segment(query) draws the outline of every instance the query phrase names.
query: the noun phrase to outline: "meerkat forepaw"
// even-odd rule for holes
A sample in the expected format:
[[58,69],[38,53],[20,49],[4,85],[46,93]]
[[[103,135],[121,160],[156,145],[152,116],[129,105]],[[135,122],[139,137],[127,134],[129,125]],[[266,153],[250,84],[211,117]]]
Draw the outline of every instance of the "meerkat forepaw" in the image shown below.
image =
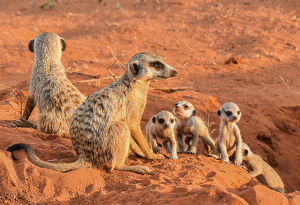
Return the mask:
[[241,166],[242,162],[239,160],[237,161],[234,162],[234,163],[237,167]]
[[225,162],[227,164],[231,165],[231,162],[228,160],[223,160],[223,162]]
[[171,159],[175,160],[179,158],[176,156],[171,156],[170,159]]
[[160,149],[158,147],[154,147],[156,148],[153,148],[153,152],[156,153],[160,153]]
[[35,128],[36,130],[35,126],[36,128],[36,125],[32,123],[27,120],[21,118],[18,120],[14,120],[13,123],[12,122],[10,126],[13,127],[24,127]]
[[164,159],[166,158],[166,156],[161,154],[156,154],[156,158],[157,157],[156,159]]
[[196,154],[196,153],[189,151],[188,150],[187,154]]

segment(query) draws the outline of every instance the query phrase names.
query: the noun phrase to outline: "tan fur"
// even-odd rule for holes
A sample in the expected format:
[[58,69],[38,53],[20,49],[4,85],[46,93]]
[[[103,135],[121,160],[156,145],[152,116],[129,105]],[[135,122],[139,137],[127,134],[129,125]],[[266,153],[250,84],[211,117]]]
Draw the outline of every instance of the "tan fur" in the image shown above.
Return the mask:
[[240,131],[236,123],[240,120],[241,114],[239,107],[234,103],[228,102],[223,104],[221,108],[217,112],[221,119],[220,132],[219,136],[216,140],[216,145],[214,151],[214,155],[207,155],[214,157],[218,159],[222,159],[225,163],[230,164],[229,158],[235,154],[235,158],[234,163],[236,166],[240,166],[242,162],[242,157],[241,153],[242,141]]
[[[66,46],[65,41],[56,34],[52,33],[43,33],[40,34],[30,41],[29,46],[30,51],[34,52],[35,62],[30,81],[30,87],[24,112],[20,120],[17,120],[12,123],[12,127],[31,127],[36,128],[46,133],[55,133],[62,137],[69,137],[69,126],[71,118],[76,108],[81,104],[82,104],[85,98],[71,82],[66,77],[64,68],[61,61],[62,50],[65,50]],[[38,112],[38,121],[37,126],[27,120],[35,106],[37,104]]]
[[252,152],[247,144],[243,143],[242,148],[242,150],[243,160],[249,170],[252,170],[248,173],[253,177],[257,177],[262,183],[269,185],[270,188],[274,190],[279,192],[284,193],[284,185],[280,177],[273,168],[264,161],[261,157],[257,155]]
[[[207,126],[204,123],[202,119],[196,116],[197,112],[192,104],[186,101],[180,101],[176,103],[176,104],[173,110],[174,115],[178,118],[175,128],[175,134],[177,138],[179,146],[179,152],[187,151],[190,154],[196,154],[197,144],[200,137],[208,154],[213,149],[215,145],[215,141],[211,139],[209,133]],[[185,136],[185,143],[188,145],[184,151],[183,136]]]
[[[70,126],[70,136],[74,149],[78,156],[78,160],[73,163],[63,164],[58,164],[39,162],[31,160],[35,154],[27,147],[25,147],[28,153],[29,159],[38,166],[63,172],[74,169],[86,167],[105,168],[112,170],[128,171],[143,174],[152,174],[152,172],[148,167],[142,166],[125,166],[124,163],[129,151],[129,146],[131,146],[135,153],[141,152],[147,159],[164,159],[163,155],[153,153],[149,147],[140,129],[140,122],[145,106],[150,81],[154,79],[166,79],[176,75],[177,71],[166,63],[162,57],[149,53],[138,53],[129,62],[125,73],[121,78],[110,85],[90,95],[76,111],[72,119]],[[14,145],[7,150],[12,151],[19,148]]]
[[[177,154],[177,143],[175,138],[174,129],[176,123],[176,119],[174,115],[171,112],[167,111],[161,111],[156,115],[151,118],[146,126],[146,130],[148,142],[148,144],[155,154],[160,152],[157,141],[157,137],[163,140],[163,145],[165,149],[168,153],[171,153],[171,159],[178,159]],[[168,142],[170,142],[170,146],[169,147]],[[171,150],[170,148],[171,145]]]

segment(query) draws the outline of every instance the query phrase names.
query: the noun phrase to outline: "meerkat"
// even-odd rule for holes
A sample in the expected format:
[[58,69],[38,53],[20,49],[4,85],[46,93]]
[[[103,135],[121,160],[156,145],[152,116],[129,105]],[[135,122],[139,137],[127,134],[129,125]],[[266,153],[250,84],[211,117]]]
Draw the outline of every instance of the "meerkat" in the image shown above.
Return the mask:
[[[209,134],[208,127],[204,123],[202,119],[196,116],[197,112],[192,104],[186,101],[178,101],[175,105],[173,112],[177,119],[175,130],[175,134],[178,141],[179,147],[179,152],[183,152],[185,151],[190,154],[196,154],[197,144],[200,136],[202,140],[205,149],[207,153],[211,153],[211,150],[214,148],[215,144],[214,140],[212,140]],[[184,151],[183,136],[186,136],[185,143],[188,145]]]
[[221,106],[217,113],[221,120],[219,137],[216,139],[215,144],[214,154],[207,155],[218,159],[222,159],[226,164],[231,164],[229,158],[235,154],[234,164],[237,166],[241,166],[242,162],[242,156],[241,152],[242,144],[242,139],[239,128],[236,124],[241,118],[241,112],[239,108],[235,103],[231,102],[227,102]]
[[[32,127],[46,133],[54,133],[62,137],[69,137],[69,126],[71,118],[76,108],[83,103],[85,98],[71,82],[66,78],[64,67],[61,62],[62,51],[66,50],[66,44],[64,39],[53,33],[41,33],[29,42],[29,50],[34,53],[35,61],[32,74],[30,80],[30,85],[28,97],[22,117],[18,120],[16,120],[12,123],[12,127]],[[36,125],[28,121],[28,119],[36,104],[37,105],[38,111],[38,121]]]
[[[176,119],[174,115],[171,112],[163,110],[156,115],[151,118],[146,126],[146,130],[148,142],[148,144],[155,154],[160,152],[158,145],[157,138],[159,138],[163,140],[163,145],[167,153],[171,153],[171,159],[178,159],[177,154],[177,143],[175,138],[174,129],[176,123]],[[170,141],[170,147],[168,144]]]
[[266,184],[272,189],[278,192],[283,193],[284,193],[285,189],[284,190],[284,185],[280,177],[272,167],[263,160],[260,156],[253,153],[250,149],[248,145],[244,143],[242,143],[242,149],[243,161],[248,169],[251,170],[249,173],[252,177],[257,177],[262,183]]
[[119,79],[108,86],[92,94],[78,107],[73,116],[70,126],[70,137],[74,150],[78,156],[78,160],[72,163],[53,164],[38,159],[34,151],[29,145],[19,144],[11,146],[8,151],[13,152],[14,150],[23,148],[27,150],[29,160],[36,165],[40,167],[64,172],[75,169],[91,167],[98,168],[108,168],[110,171],[115,170],[133,172],[141,174],[153,174],[150,168],[143,166],[125,166],[124,163],[127,157],[130,145],[134,142],[147,159],[164,159],[163,155],[154,153],[149,147],[140,129],[140,122],[145,107],[149,85],[151,80],[158,79],[167,79],[177,75],[177,70],[168,65],[163,58],[151,53],[146,52],[139,53],[132,57],[128,64],[124,75]]

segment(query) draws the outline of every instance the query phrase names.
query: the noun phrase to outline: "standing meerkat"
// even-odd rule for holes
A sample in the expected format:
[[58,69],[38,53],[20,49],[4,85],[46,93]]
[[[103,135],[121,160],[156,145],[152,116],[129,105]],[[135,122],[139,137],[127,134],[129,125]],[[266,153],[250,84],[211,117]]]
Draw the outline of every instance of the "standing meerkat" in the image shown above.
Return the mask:
[[132,57],[123,76],[112,84],[90,95],[76,111],[72,119],[70,126],[70,137],[75,151],[78,156],[78,160],[72,163],[63,163],[57,164],[45,162],[40,160],[29,145],[23,144],[17,144],[10,147],[7,151],[12,151],[23,148],[27,150],[30,161],[40,167],[64,172],[75,169],[91,167],[98,168],[106,168],[114,170],[133,172],[141,174],[153,174],[150,168],[143,166],[125,166],[124,163],[127,157],[131,143],[135,143],[136,147],[149,159],[163,159],[164,155],[156,154],[149,148],[140,128],[140,122],[145,107],[149,85],[150,81],[156,79],[167,79],[177,75],[177,71],[165,62],[163,58],[154,54],[145,52],[146,53],[139,53]]
[[[175,105],[173,112],[177,118],[177,122],[175,128],[175,134],[177,138],[179,146],[179,152],[187,151],[187,153],[192,154],[196,154],[197,144],[200,137],[208,154],[213,149],[215,145],[215,141],[211,139],[209,134],[208,127],[204,123],[202,119],[196,116],[197,112],[192,104],[186,101],[178,101]],[[188,145],[184,151],[183,136],[186,136],[185,143]]]
[[235,158],[234,163],[237,167],[241,165],[243,160],[241,152],[242,144],[242,139],[239,128],[236,124],[241,118],[241,112],[239,108],[235,103],[231,102],[227,102],[221,106],[217,113],[221,120],[219,137],[216,140],[216,145],[214,150],[214,154],[207,155],[217,158],[215,159],[222,159],[226,164],[231,164],[229,158],[235,154]]
[[252,152],[247,144],[243,143],[242,146],[242,150],[243,160],[246,165],[247,168],[251,170],[249,173],[252,177],[257,177],[262,183],[266,184],[272,189],[278,192],[284,193],[284,185],[280,177],[272,167],[263,160],[260,156],[255,154]]
[[[30,85],[28,97],[22,117],[19,120],[15,120],[12,124],[13,127],[32,127],[46,133],[53,133],[57,134],[61,137],[69,137],[69,125],[73,114],[76,108],[83,103],[85,98],[71,82],[67,78],[65,74],[65,70],[61,62],[62,51],[65,51],[66,45],[64,39],[53,33],[41,33],[29,42],[29,50],[34,53],[35,62],[30,80]],[[38,111],[38,121],[36,125],[28,121],[28,119],[36,104],[37,105]]]
[[[168,153],[171,153],[171,159],[178,159],[177,154],[177,143],[175,138],[174,129],[176,123],[176,119],[174,115],[170,112],[168,111],[161,111],[156,115],[151,118],[146,126],[146,130],[148,142],[150,149],[152,149],[154,153],[158,153],[160,152],[157,141],[157,137],[163,140],[163,145],[165,149]],[[168,142],[170,142],[170,146],[169,147]],[[171,150],[170,148],[171,145]]]

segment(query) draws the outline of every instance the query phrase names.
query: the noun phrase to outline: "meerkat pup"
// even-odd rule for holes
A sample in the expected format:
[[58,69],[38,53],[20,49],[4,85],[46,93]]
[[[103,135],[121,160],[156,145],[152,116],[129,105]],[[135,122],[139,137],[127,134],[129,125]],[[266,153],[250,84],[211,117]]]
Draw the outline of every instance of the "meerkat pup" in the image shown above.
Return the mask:
[[164,159],[163,155],[154,153],[149,147],[140,129],[140,122],[146,103],[148,89],[150,81],[156,79],[167,79],[177,75],[177,71],[165,62],[162,57],[149,53],[139,53],[132,57],[123,76],[112,84],[90,95],[77,109],[72,119],[70,126],[70,137],[75,151],[78,156],[78,160],[72,163],[65,163],[57,164],[45,162],[40,160],[29,145],[23,144],[16,144],[7,149],[11,152],[22,148],[27,150],[29,160],[36,165],[40,167],[64,172],[75,169],[91,167],[98,168],[107,168],[112,171],[115,170],[133,172],[141,174],[153,174],[150,168],[143,166],[125,166],[124,163],[127,157],[131,143],[135,143],[136,147],[149,159]]
[[[29,50],[34,53],[35,62],[30,80],[30,85],[28,97],[22,117],[19,120],[15,120],[12,124],[13,127],[32,127],[46,133],[55,133],[62,137],[69,137],[69,126],[71,118],[76,108],[83,103],[85,98],[71,82],[67,78],[65,74],[65,70],[61,62],[62,51],[66,50],[66,44],[64,39],[53,33],[41,33],[29,42]],[[37,105],[38,111],[38,121],[36,125],[28,121],[28,119],[36,104]]]
[[[157,138],[159,138],[163,140],[163,145],[167,153],[171,153],[171,159],[178,159],[177,154],[177,143],[175,139],[174,128],[176,123],[176,119],[174,115],[171,112],[167,111],[161,111],[156,115],[151,118],[146,126],[146,130],[148,142],[148,144],[155,154],[160,152],[158,145]],[[170,141],[170,147],[168,144]],[[171,145],[171,150],[170,148]]]
[[[197,112],[192,104],[186,101],[178,101],[175,105],[173,112],[177,119],[175,130],[175,134],[178,141],[179,147],[179,152],[183,152],[185,151],[190,154],[196,154],[197,144],[200,137],[208,154],[212,152],[210,151],[214,148],[215,144],[214,140],[211,139],[209,134],[208,127],[204,123],[202,119],[196,116]],[[188,145],[184,151],[183,136],[185,136],[185,143]]]
[[272,167],[263,160],[260,156],[253,153],[250,149],[248,145],[244,143],[242,143],[242,150],[243,160],[249,170],[252,170],[248,173],[253,177],[257,177],[262,183],[266,184],[272,189],[278,192],[284,193],[284,185],[280,177]]
[[229,158],[235,154],[235,158],[234,163],[236,166],[240,166],[242,162],[242,156],[241,152],[242,144],[242,139],[239,128],[236,124],[241,118],[241,112],[239,108],[235,103],[231,102],[227,102],[221,106],[217,113],[221,120],[219,137],[216,139],[216,143],[214,151],[214,155],[208,155],[216,158],[221,160],[221,155],[223,161],[228,164],[231,164]]

